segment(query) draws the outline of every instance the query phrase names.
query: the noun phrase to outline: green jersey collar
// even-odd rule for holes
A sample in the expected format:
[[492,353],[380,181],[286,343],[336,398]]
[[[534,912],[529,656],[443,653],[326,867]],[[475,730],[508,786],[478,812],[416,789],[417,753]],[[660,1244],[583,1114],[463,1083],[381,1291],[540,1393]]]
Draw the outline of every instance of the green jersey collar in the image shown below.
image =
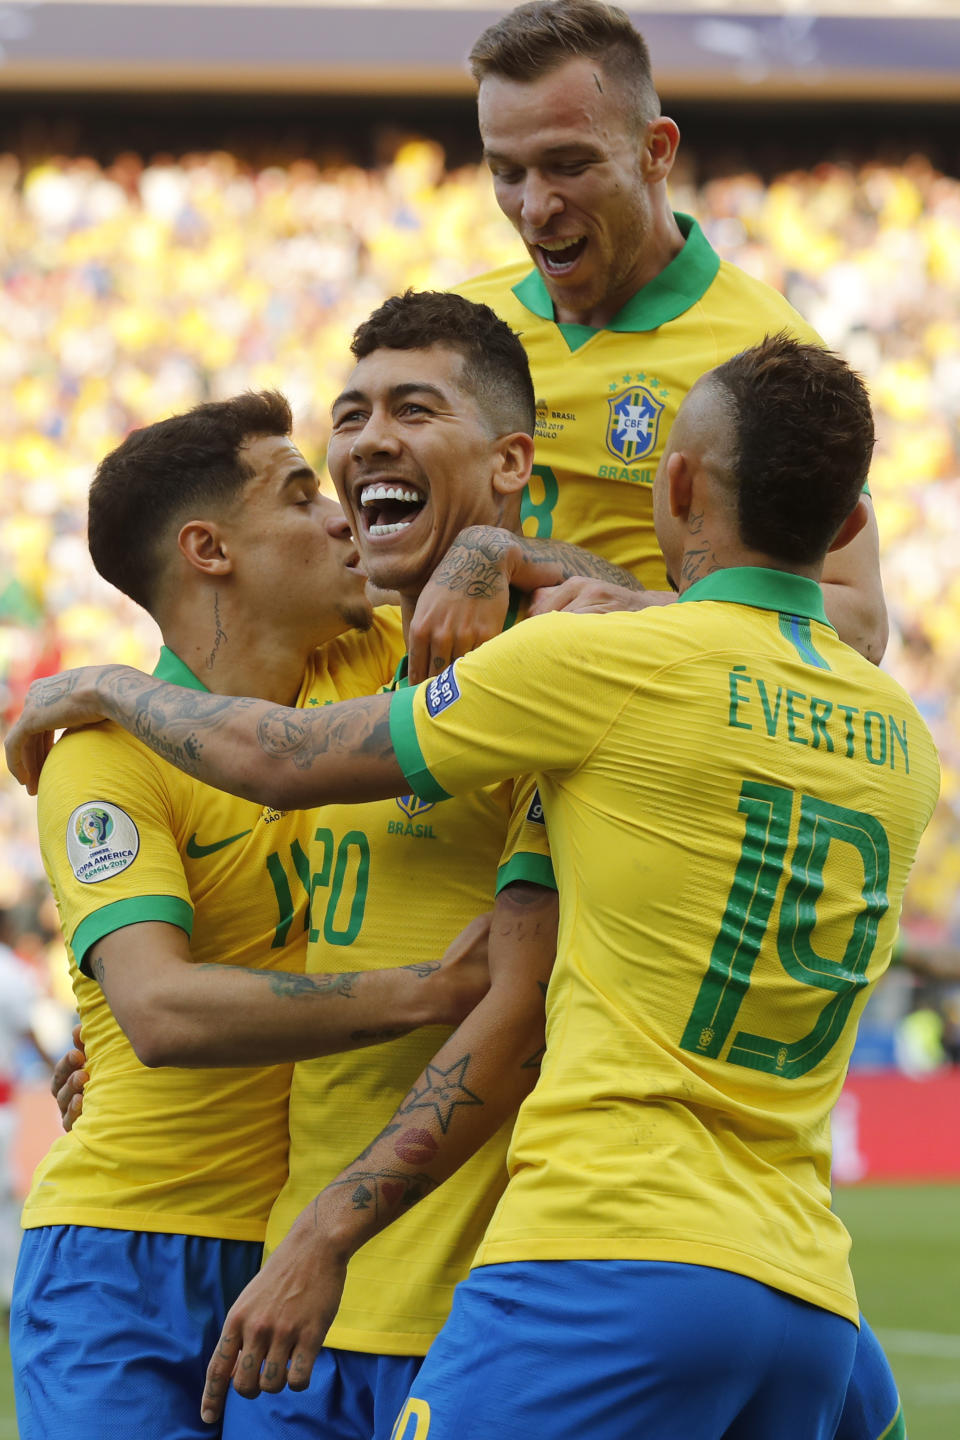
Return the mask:
[[[689,309],[703,296],[718,272],[720,260],[694,218],[677,212],[675,219],[685,239],[683,249],[654,279],[633,295],[604,328],[610,331],[633,333],[653,330],[677,317]],[[553,303],[539,270],[535,268],[512,289],[524,307],[542,319],[553,320],[555,316]],[[560,323],[559,327],[572,350],[577,348],[597,332],[593,327]]]
[[808,578],[787,572],[758,567],[730,567],[711,573],[689,587],[679,598],[679,604],[691,601],[718,601],[749,606],[807,618],[833,627],[825,614],[822,589],[818,583]]
[[153,672],[154,676],[166,682],[185,688],[204,691],[208,689],[175,653],[167,647],[163,646],[156,666]]
[[[517,622],[522,594],[511,586],[509,597],[509,605],[503,627],[504,631],[509,630]],[[391,684],[386,688],[391,691],[408,688],[409,684],[408,671],[408,656],[404,655],[400,661]]]

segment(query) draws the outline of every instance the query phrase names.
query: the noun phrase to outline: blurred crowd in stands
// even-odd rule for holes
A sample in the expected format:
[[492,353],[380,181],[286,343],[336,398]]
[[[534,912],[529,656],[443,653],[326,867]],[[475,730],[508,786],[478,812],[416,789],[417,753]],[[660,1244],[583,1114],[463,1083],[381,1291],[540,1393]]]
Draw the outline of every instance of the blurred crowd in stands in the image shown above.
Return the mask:
[[[282,388],[292,401],[300,448],[322,465],[330,400],[346,372],[351,330],[384,296],[406,286],[439,288],[518,255],[518,242],[494,206],[486,171],[472,166],[448,172],[438,144],[412,139],[383,168],[322,171],[307,159],[256,171],[224,152],[145,160],[127,153],[106,168],[87,158],[24,163],[0,156],[0,715],[13,716],[32,677],[86,661],[121,660],[152,668],[158,638],[151,621],[98,579],[89,563],[84,537],[86,489],[97,460],[132,428],[202,401],[268,385]],[[901,166],[832,164],[763,181],[746,172],[696,186],[689,169],[676,176],[674,208],[696,215],[719,253],[779,288],[868,381],[877,411],[879,439],[872,476],[892,630],[886,665],[912,692],[938,739],[944,766],[943,798],[909,893],[906,921],[924,941],[960,939],[960,486],[960,181],[940,174],[920,155]],[[57,988],[66,972],[35,841],[34,803],[0,776],[0,906],[8,911],[19,953]]]

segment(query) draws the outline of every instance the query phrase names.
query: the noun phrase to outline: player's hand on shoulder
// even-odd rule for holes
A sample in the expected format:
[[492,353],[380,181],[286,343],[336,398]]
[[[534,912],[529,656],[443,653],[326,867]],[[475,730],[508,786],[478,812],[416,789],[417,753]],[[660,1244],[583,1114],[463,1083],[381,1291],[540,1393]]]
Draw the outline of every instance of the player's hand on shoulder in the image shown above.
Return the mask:
[[74,1047],[66,1052],[56,1064],[51,1079],[51,1091],[58,1105],[64,1131],[69,1132],[82,1112],[83,1104],[83,1092],[89,1077],[86,1067],[86,1057],[81,1036],[81,1029],[79,1023],[72,1031]]
[[105,718],[105,711],[97,693],[97,683],[111,667],[83,667],[33,681],[27,692],[23,712],[8,733],[5,742],[6,761],[11,774],[32,793],[36,793],[40,772],[53,743],[56,731],[98,722]]
[[596,614],[642,610],[649,607],[672,603],[678,597],[671,591],[632,590],[604,580],[574,576],[555,586],[542,587],[534,591],[528,613],[532,616],[562,611],[569,613],[589,613]]

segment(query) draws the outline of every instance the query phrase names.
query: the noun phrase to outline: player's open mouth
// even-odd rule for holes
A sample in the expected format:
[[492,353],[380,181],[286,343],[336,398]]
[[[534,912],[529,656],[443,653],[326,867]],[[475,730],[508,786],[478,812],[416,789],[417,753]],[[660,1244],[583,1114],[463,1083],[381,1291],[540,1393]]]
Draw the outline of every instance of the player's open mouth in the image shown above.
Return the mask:
[[572,270],[583,254],[588,240],[584,235],[570,239],[567,238],[537,243],[535,247],[540,259],[540,263],[544,271],[552,277],[560,277]]
[[416,519],[426,503],[426,498],[411,486],[403,484],[374,483],[363,487],[360,492],[361,519],[369,536],[380,537],[398,533],[406,528]]

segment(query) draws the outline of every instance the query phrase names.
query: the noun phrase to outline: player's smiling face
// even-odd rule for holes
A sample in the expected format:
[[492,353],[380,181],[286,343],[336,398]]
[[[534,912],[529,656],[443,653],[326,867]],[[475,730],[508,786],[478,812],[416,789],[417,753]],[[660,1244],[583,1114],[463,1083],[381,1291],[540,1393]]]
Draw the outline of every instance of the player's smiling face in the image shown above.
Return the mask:
[[372,582],[412,598],[419,593],[461,529],[472,524],[497,524],[503,521],[505,500],[495,480],[502,445],[486,425],[476,400],[462,383],[463,357],[445,346],[403,350],[381,348],[360,360],[333,406],[333,426],[327,462]]
[[240,457],[254,470],[225,526],[226,539],[233,551],[234,574],[246,590],[249,604],[265,616],[308,625],[315,645],[343,631],[348,625],[369,625],[370,607],[365,594],[366,577],[346,519],[336,501],[320,493],[317,476],[293,442],[286,436],[254,436],[241,448]]
[[643,166],[643,131],[634,126],[621,86],[605,78],[598,62],[576,57],[535,80],[523,82],[492,75],[481,81],[478,103],[481,136],[498,203],[521,236],[553,299],[558,321],[602,325],[618,311],[643,282],[643,248],[651,227],[650,202]]

